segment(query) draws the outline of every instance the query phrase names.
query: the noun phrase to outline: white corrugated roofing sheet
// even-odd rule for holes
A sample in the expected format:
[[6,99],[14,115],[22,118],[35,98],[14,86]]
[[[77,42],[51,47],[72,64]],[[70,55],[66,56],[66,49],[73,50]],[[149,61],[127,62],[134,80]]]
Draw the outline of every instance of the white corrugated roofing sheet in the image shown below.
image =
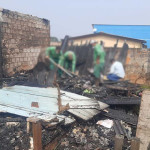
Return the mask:
[[68,111],[72,114],[73,114],[78,117],[84,120],[88,120],[92,118],[96,115],[100,113],[100,110],[102,110],[108,107],[108,105],[106,104],[93,99],[91,99],[87,97],[72,93],[64,91],[61,91],[62,106],[63,105],[67,105],[65,104],[69,103],[70,109]]
[[[43,115],[47,115],[51,118],[53,118],[59,110],[58,105],[58,92],[57,88],[40,88],[36,87],[20,86],[13,86],[11,87],[6,87],[2,89],[0,89],[0,111],[7,112],[27,117],[39,116]],[[91,118],[101,112],[99,111],[109,106],[106,104],[90,98],[76,94],[64,91],[59,91],[61,92],[61,96],[62,104],[63,105],[69,104],[70,108],[68,111],[78,117],[85,120],[91,119]]]

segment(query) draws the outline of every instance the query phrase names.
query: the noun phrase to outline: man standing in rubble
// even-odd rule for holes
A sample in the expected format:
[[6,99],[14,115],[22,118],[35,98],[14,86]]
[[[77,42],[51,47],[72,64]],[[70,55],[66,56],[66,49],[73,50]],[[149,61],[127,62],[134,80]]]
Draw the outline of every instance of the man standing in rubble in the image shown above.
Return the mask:
[[[59,64],[60,59],[62,55],[62,53],[60,49],[60,46],[55,46],[57,47],[52,46],[50,48],[49,46],[46,50],[46,57],[47,59],[51,58],[55,63]],[[55,66],[53,63],[50,63],[50,70],[54,70]]]
[[67,53],[66,51],[61,59],[60,64],[60,65],[64,66],[65,69],[70,70],[71,70],[71,72],[75,73],[76,65],[76,57],[75,53],[71,51],[67,51]]
[[90,42],[94,51],[93,57],[94,61],[94,75],[96,79],[95,85],[98,86],[99,86],[99,84],[101,80],[101,73],[103,70],[105,62],[105,55],[106,55],[103,47],[103,43],[102,40],[100,44],[99,45],[96,41],[92,40],[90,41],[92,42]]

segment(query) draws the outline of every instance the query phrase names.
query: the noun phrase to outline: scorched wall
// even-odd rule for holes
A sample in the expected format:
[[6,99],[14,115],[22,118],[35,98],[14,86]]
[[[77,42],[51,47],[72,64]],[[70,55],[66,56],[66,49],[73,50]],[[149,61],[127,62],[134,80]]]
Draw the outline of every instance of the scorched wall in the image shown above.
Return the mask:
[[3,74],[3,76],[10,76],[14,74],[16,72],[21,70],[25,70],[32,69],[37,62],[38,56],[40,52],[40,51],[44,50],[48,45],[49,47],[50,39],[50,25],[49,21],[45,19],[41,19],[37,17],[34,17],[30,15],[27,15],[16,12],[11,11],[4,9],[0,9],[0,29],[1,33],[0,44],[0,63],[2,63],[0,69],[1,74]]

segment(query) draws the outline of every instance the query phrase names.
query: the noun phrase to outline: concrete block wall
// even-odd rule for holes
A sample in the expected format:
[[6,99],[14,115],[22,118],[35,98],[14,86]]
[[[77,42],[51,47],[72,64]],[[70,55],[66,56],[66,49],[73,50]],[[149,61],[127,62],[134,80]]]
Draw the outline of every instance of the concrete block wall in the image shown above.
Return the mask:
[[5,9],[0,9],[0,15],[1,33],[2,37],[0,39],[0,44],[3,62],[2,67],[4,76],[10,76],[14,74],[16,72],[22,70],[27,70],[32,69],[37,62],[39,53],[47,47],[49,46],[50,40],[50,24],[48,20],[44,19],[43,19],[29,15],[22,14],[17,12],[10,11]]
[[126,60],[126,63],[125,67],[126,65],[125,71],[126,69],[126,79],[128,79],[135,83],[144,84],[148,84],[150,81],[149,75],[150,71],[150,51],[147,49],[130,49],[129,48],[128,53]]

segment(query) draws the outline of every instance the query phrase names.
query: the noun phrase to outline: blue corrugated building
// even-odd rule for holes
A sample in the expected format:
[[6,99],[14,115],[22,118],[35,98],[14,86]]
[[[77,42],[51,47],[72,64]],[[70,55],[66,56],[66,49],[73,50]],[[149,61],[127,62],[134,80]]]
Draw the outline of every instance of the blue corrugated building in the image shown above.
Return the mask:
[[138,39],[145,40],[147,43],[144,44],[147,45],[148,48],[150,48],[150,25],[109,25],[97,24],[93,24],[93,29],[95,34],[96,33],[103,32],[116,35],[127,37]]

